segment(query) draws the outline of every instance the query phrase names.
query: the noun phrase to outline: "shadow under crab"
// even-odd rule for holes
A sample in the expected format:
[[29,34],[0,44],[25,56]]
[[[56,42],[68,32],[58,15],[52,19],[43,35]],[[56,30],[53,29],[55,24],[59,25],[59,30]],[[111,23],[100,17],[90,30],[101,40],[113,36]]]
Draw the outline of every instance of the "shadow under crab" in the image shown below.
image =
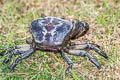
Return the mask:
[[[12,58],[13,55],[17,55],[17,54],[21,55],[10,65],[8,72],[12,71],[16,65],[17,65],[19,61],[29,56],[37,50],[48,51],[56,52],[60,53],[63,58],[67,63],[69,65],[66,70],[65,75],[69,75],[68,74],[72,68],[73,63],[72,62],[65,54],[66,53],[73,55],[82,56],[87,56],[92,63],[100,69],[101,67],[101,66],[94,57],[90,55],[87,51],[83,51],[86,50],[93,50],[95,51],[105,58],[108,59],[108,57],[105,52],[100,49],[98,45],[91,43],[86,43],[80,44],[76,43],[72,43],[69,41],[80,37],[85,35],[88,30],[89,30],[89,26],[88,23],[84,22],[85,21],[74,20],[71,22],[68,21],[57,17],[44,16],[44,17],[37,19],[36,19],[31,22],[30,28],[31,34],[32,32],[33,39],[28,39],[26,40],[27,44],[17,45],[16,45],[12,47],[7,49],[0,53],[0,56],[2,56],[8,53],[10,53],[7,58],[4,59],[3,64],[4,64],[8,63],[10,58]],[[78,45],[79,47],[76,50],[76,48]]]

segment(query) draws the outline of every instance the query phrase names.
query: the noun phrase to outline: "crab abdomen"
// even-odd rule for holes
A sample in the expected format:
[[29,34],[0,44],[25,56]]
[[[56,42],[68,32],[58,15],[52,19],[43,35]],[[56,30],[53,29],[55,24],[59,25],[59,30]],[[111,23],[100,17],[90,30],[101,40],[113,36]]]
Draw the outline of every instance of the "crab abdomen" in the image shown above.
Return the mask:
[[35,42],[41,44],[45,46],[45,45],[48,46],[52,46],[61,45],[64,41],[68,33],[70,33],[71,27],[72,29],[72,24],[69,22],[59,18],[53,17],[46,17],[38,19],[32,21],[30,28]]

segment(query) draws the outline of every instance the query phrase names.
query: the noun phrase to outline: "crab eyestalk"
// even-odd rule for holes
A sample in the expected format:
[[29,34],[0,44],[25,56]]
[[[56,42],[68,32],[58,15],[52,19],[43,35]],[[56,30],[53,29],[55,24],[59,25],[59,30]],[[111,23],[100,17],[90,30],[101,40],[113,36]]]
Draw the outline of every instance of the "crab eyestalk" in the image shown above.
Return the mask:
[[86,33],[89,29],[89,27],[88,23],[84,21],[74,20],[72,22],[73,29],[72,27],[72,33],[71,31],[72,35],[71,33],[72,39],[74,39],[80,37],[86,34]]

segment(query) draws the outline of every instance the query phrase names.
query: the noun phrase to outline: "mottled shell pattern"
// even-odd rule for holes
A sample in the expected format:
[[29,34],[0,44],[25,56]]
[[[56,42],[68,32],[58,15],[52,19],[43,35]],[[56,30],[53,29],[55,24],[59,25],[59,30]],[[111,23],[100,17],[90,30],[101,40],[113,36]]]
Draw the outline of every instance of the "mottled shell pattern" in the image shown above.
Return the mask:
[[72,23],[66,20],[56,17],[52,17],[46,16],[48,17],[45,17],[33,20],[31,23],[30,28],[31,31],[35,42],[37,43],[41,43],[45,45],[59,45],[63,43],[64,39],[69,32],[71,31],[72,27]]

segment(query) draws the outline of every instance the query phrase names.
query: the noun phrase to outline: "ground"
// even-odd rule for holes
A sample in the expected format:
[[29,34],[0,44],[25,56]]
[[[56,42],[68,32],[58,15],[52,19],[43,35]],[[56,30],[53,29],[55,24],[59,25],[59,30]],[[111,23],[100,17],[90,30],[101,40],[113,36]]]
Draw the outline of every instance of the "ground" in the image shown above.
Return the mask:
[[44,15],[50,16],[65,17],[65,19],[70,21],[74,19],[77,19],[85,21],[89,23],[90,27],[90,29],[88,33],[84,36],[74,41],[79,42],[92,42],[96,44],[99,44],[109,57],[109,60],[106,60],[95,52],[93,51],[89,51],[100,63],[102,65],[102,69],[98,69],[89,61],[87,57],[82,57],[69,55],[67,54],[72,60],[74,64],[73,66],[73,70],[71,72],[69,76],[65,77],[64,74],[65,70],[68,65],[65,62],[61,57],[59,53],[54,53],[38,51],[29,57],[19,62],[19,63],[16,67],[12,72],[8,74],[3,74],[8,71],[8,66],[14,61],[17,56],[14,56],[8,64],[2,66],[2,62],[7,55],[3,57],[0,57],[0,79],[5,80],[58,80],[120,80],[120,46],[120,4],[120,0],[0,0],[0,52],[7,48],[16,44],[24,44],[27,37],[31,37],[31,33],[29,31],[29,27],[31,20],[42,17],[41,16],[41,14],[46,14]]

